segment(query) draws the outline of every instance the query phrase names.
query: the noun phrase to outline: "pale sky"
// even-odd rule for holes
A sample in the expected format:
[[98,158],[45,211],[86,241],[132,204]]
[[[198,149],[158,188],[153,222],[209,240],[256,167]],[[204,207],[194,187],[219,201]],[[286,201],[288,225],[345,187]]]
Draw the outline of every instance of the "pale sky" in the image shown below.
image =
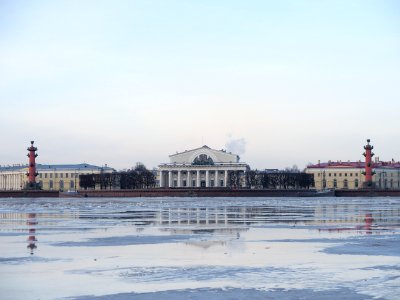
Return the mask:
[[333,160],[360,160],[366,138],[371,138],[377,156],[383,160],[400,159],[400,1],[373,0],[313,1],[154,0],[131,1],[32,1],[0,0],[0,117],[1,139],[0,164],[27,163],[26,148],[33,139],[39,149],[38,163],[77,163],[106,164],[117,169],[129,168],[139,161],[151,168],[169,160],[168,155],[207,144],[210,148],[234,150],[253,168],[284,168],[295,164],[303,169],[309,162]]

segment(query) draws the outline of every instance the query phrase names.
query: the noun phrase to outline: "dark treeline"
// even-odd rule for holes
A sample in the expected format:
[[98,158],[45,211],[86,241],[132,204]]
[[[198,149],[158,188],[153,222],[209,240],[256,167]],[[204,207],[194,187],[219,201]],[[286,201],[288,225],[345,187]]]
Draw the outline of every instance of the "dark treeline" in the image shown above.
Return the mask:
[[246,183],[246,187],[260,189],[308,189],[314,186],[314,179],[312,174],[309,174],[295,170],[287,170],[270,172],[253,170],[248,170],[243,177],[243,171],[230,171],[228,175],[228,186],[234,188],[241,186],[240,181],[245,179]]
[[[250,170],[245,173],[242,171],[230,171],[228,174],[228,187],[233,188],[239,188],[245,182],[246,188],[263,189],[308,189],[314,186],[314,180],[313,175],[295,170],[271,171],[264,171]],[[107,189],[111,190],[116,189],[139,189],[156,187],[156,178],[155,173],[149,170],[142,164],[137,164],[136,168],[125,171],[109,173],[89,174],[79,176],[81,189]]]
[[314,186],[314,179],[312,174],[308,174],[303,172],[295,171],[282,171],[270,172],[251,170],[246,173],[245,179],[246,181],[246,186],[253,188],[276,189],[308,189]]
[[79,176],[80,182],[80,187],[84,189],[93,189],[98,186],[101,189],[138,189],[155,187],[156,183],[156,177],[154,173],[146,168],[143,164],[137,164],[135,168],[124,171],[109,173],[89,174]]

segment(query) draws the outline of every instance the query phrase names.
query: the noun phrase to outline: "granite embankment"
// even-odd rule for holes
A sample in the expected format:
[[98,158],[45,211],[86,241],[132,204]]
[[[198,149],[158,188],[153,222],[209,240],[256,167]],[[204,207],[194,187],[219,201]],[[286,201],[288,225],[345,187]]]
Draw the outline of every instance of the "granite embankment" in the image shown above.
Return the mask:
[[0,191],[0,198],[22,198],[69,197],[134,197],[383,197],[400,197],[400,190],[380,190],[376,189],[372,190],[339,190],[323,193],[314,190],[280,189],[241,189],[219,188],[153,188],[149,189],[123,190],[80,190],[76,192],[68,192],[50,191],[36,190]]
[[0,198],[33,198],[50,197],[52,198],[61,196],[59,191],[55,191],[35,190],[7,190],[5,191],[0,191]]

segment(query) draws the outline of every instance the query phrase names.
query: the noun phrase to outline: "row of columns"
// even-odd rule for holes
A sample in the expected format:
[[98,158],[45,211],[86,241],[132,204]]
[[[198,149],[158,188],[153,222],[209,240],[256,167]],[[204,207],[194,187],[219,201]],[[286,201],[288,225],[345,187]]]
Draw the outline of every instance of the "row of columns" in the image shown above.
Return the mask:
[[[200,172],[204,170],[196,170],[186,171],[180,170],[174,172],[178,172],[177,181],[177,187],[182,187],[182,173],[185,172],[186,174],[185,178],[186,180],[186,187],[193,187],[191,183],[193,179],[192,180],[191,172],[196,172],[196,182],[195,187],[201,187],[201,179]],[[160,171],[160,187],[174,187],[173,176],[173,171]],[[214,187],[220,187],[218,172],[221,172],[217,170],[213,171],[205,170],[206,174],[205,175],[205,179],[206,187],[210,187],[210,172],[214,174]],[[226,187],[228,180],[228,170],[224,170],[224,178],[222,187]],[[168,175],[168,186],[164,181],[164,175],[166,172]]]
[[0,190],[20,190],[22,186],[23,182],[22,184],[21,175],[19,174],[1,174],[0,177]]

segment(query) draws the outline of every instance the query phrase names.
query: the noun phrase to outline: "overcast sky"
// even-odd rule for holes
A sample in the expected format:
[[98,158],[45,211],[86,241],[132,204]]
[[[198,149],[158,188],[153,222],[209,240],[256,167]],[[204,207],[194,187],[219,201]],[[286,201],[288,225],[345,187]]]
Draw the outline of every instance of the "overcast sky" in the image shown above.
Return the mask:
[[107,164],[118,169],[129,168],[139,161],[151,168],[169,160],[167,155],[205,145],[215,149],[227,149],[236,152],[253,168],[284,168],[295,164],[302,168],[309,162],[333,160],[360,160],[366,138],[371,138],[377,156],[384,160],[400,159],[400,2],[395,0],[289,1],[144,0],[139,1],[37,1],[0,0],[0,121],[1,137],[0,164],[27,163],[26,148],[33,139],[39,149],[38,163],[78,163]]

